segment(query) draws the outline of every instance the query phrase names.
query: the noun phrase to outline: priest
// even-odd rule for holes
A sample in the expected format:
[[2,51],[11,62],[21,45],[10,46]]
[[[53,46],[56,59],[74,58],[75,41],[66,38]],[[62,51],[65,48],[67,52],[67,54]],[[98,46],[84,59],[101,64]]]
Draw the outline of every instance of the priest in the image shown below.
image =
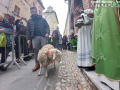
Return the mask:
[[[119,17],[120,11],[118,14],[118,12],[120,9],[120,8],[116,8],[110,7],[112,8],[95,8],[94,13],[93,27],[92,32],[92,46],[91,50],[92,62],[95,66],[95,70],[97,74],[103,75],[107,77],[110,80],[116,80],[120,81],[120,24]],[[113,1],[111,0],[98,0],[101,1]]]

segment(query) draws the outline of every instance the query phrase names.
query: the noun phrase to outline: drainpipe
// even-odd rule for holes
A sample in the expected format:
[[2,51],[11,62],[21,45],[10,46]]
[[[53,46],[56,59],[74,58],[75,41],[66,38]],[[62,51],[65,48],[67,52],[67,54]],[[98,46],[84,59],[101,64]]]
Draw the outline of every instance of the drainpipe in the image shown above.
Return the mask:
[[10,11],[10,8],[12,0],[10,0],[9,3],[9,5],[7,13],[11,12]]

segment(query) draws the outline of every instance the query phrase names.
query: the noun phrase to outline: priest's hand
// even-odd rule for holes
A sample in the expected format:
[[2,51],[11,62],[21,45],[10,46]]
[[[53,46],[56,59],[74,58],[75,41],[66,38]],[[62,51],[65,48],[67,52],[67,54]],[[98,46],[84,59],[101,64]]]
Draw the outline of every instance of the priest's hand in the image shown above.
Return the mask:
[[82,16],[78,16],[77,19],[77,20],[82,18]]
[[94,14],[92,13],[88,13],[87,16],[91,18],[95,17],[94,16]]

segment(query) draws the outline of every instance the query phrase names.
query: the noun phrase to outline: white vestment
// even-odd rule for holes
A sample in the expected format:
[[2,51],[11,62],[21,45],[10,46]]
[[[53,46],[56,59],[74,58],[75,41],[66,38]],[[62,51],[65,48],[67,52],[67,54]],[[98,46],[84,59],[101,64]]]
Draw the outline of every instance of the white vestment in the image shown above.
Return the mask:
[[90,25],[85,25],[81,27],[78,31],[78,35],[77,50],[77,58],[78,66],[83,67],[91,67],[92,65],[92,58],[90,54],[91,52],[91,38],[92,24],[88,24]]

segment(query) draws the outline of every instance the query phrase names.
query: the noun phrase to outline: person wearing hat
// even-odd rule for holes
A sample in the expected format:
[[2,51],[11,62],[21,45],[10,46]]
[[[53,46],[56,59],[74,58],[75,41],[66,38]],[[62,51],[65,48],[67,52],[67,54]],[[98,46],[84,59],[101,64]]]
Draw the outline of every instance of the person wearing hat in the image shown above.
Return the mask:
[[[3,23],[5,24],[3,24],[5,28],[8,28],[13,29],[13,27],[11,23],[10,22],[10,18],[11,16],[7,13],[1,13],[5,16],[4,17]],[[15,18],[14,17],[14,19],[15,19]]]
[[10,17],[9,22],[13,25],[14,25],[15,19],[16,18],[12,15],[10,15]]
[[[8,32],[14,32],[12,24],[9,21],[11,17],[10,18],[8,14],[0,14],[0,26],[2,29],[0,29]],[[6,44],[6,53],[5,53],[5,47],[0,47],[1,52],[2,51],[2,55],[1,55],[1,63],[4,63],[7,58],[7,57],[10,51],[10,49],[12,45],[10,43],[11,42],[11,39],[10,38],[11,36],[10,34],[5,34],[7,39],[7,44]],[[0,69],[1,71],[6,71],[7,69],[6,67],[4,67],[4,65],[3,66],[0,66]],[[14,18],[15,19],[15,18]],[[6,54],[6,55],[5,54]],[[6,56],[6,57],[5,57]]]
[[10,15],[9,14],[4,12],[5,13],[1,13],[9,20],[10,19]]

